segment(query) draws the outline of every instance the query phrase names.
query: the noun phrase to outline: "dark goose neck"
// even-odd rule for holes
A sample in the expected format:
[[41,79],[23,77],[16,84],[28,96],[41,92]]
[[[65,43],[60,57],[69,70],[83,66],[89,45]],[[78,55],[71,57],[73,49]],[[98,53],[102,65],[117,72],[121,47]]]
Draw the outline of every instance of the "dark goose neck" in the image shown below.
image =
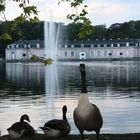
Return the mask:
[[80,64],[80,68],[81,76],[82,85],[81,89],[81,93],[87,93],[86,79],[86,72],[85,65],[84,64]]
[[24,117],[21,117],[20,120],[20,122],[24,122]]
[[67,122],[66,113],[63,113],[63,120],[66,120]]
[[66,120],[67,121],[66,115],[67,109],[66,105],[65,107],[64,105],[62,110],[63,114],[63,120]]

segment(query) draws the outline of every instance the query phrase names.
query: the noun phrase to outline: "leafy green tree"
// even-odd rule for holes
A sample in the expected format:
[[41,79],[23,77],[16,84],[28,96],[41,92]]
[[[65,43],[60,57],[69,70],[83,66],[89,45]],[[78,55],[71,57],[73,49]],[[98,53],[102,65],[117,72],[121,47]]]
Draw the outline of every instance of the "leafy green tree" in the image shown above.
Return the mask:
[[68,36],[69,41],[70,40],[76,40],[74,39],[79,40],[78,33],[79,35],[80,29],[81,24],[76,23],[78,24],[73,23],[69,23],[71,24],[68,24],[66,30],[68,31],[66,32]]
[[84,38],[90,35],[91,33],[91,23],[90,19],[86,17],[88,13],[86,10],[86,9],[88,6],[84,4],[83,4],[85,0],[60,0],[60,2],[58,3],[65,2],[63,1],[71,3],[70,4],[70,6],[72,10],[72,12],[67,15],[68,20],[69,19],[75,24],[81,25],[79,29],[80,29],[80,32],[77,33],[79,34],[77,34],[79,38]]
[[42,39],[43,41],[43,31],[44,33],[43,28],[43,22],[33,23],[31,23],[28,21],[23,22],[25,23],[19,24],[17,28],[18,28],[21,35],[21,39],[24,40],[33,40]]
[[[57,3],[60,4],[62,2],[69,2],[71,7],[72,11],[76,11],[67,15],[67,18],[71,20],[72,20],[73,23],[78,24],[80,23],[81,24],[80,28],[80,32],[78,33],[78,37],[81,38],[85,38],[83,37],[87,36],[91,34],[91,23],[90,19],[85,16],[89,13],[86,10],[87,5],[84,5],[84,0],[61,0]],[[30,0],[12,0],[15,2],[19,4],[19,8],[20,8],[24,11],[18,17],[14,19],[13,26],[14,29],[18,24],[22,23],[26,20],[30,21],[31,22],[38,22],[38,20],[39,20],[37,16],[38,14],[37,7],[33,5],[29,5]],[[2,19],[5,19],[6,21],[6,17],[4,13],[6,7],[5,6],[5,1],[7,0],[0,0],[0,12]],[[81,10],[80,11],[80,12],[77,11]]]
[[106,35],[107,31],[106,25],[95,25],[97,26],[92,26],[92,28],[90,38],[91,39],[95,40],[96,39],[106,39]]
[[[38,14],[37,7],[33,5],[34,6],[29,5],[29,0],[12,0],[15,2],[19,4],[19,9],[20,7],[23,11],[18,17],[14,19],[16,24],[23,22],[25,19],[31,21],[29,22],[34,22],[38,21],[38,17],[37,16]],[[6,0],[0,0],[0,12],[2,19],[7,20],[5,15],[4,13],[6,8],[5,5]]]

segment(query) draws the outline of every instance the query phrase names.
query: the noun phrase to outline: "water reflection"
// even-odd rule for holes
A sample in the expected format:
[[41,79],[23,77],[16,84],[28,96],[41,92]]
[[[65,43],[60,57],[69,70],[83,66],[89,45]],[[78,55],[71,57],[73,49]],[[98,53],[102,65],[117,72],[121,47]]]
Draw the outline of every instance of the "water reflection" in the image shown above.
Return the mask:
[[[73,111],[77,104],[80,92],[81,85],[80,80],[79,66],[79,62],[62,62],[55,65],[51,65],[48,67],[40,63],[12,63],[0,64],[0,75],[1,73],[0,82],[0,129],[2,132],[2,134],[7,134],[6,128],[8,128],[13,122],[18,121],[21,115],[25,113],[29,114],[31,119],[31,123],[39,133],[40,132],[39,127],[43,125],[47,120],[55,118],[62,118],[62,113],[61,108],[65,103],[68,107],[68,119],[72,127],[72,133],[79,133],[74,124],[73,119]],[[103,115],[104,120],[104,124],[101,130],[102,133],[113,133],[140,132],[140,118],[139,120],[140,112],[139,110],[140,106],[140,62],[136,61],[116,62],[90,62],[86,63],[87,71],[87,81],[89,97],[90,101],[98,105]]]
[[[45,66],[45,88],[46,102],[48,102],[48,104],[47,108],[51,108],[50,109],[54,111],[52,112],[56,112],[55,108],[56,106],[55,102],[56,98],[54,98],[55,95],[59,95],[59,90],[58,75],[58,71],[57,67],[58,68],[56,63],[51,65]],[[54,118],[54,113],[52,113],[52,117]]]

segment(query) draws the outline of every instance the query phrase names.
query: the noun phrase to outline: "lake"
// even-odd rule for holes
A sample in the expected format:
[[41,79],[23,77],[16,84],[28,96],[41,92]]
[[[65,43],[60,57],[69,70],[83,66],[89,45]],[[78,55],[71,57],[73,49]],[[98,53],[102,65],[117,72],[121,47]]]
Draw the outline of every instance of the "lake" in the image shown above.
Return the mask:
[[[79,96],[81,91],[81,79],[80,75],[79,66],[80,62],[59,62],[53,65],[45,66],[41,63],[0,63],[0,128],[1,134],[8,134],[6,129],[12,124],[20,119],[21,115],[25,113],[29,115],[31,121],[31,125],[40,133],[44,133],[38,127],[43,126],[46,121],[56,118],[61,119],[62,117],[62,106],[66,104],[68,108],[67,117],[72,129],[70,134],[79,134],[78,130],[74,124],[73,117],[73,112],[78,103]],[[100,61],[98,62],[84,62],[86,66],[87,88],[90,102],[94,103],[99,107],[103,117],[104,123],[100,133],[125,133],[140,132],[140,61]]]

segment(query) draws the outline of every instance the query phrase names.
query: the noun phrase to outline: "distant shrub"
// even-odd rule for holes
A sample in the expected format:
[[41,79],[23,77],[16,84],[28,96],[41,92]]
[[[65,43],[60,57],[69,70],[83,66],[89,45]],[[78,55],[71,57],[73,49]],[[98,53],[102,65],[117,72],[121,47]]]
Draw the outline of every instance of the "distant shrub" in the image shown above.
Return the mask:
[[32,55],[31,58],[31,60],[36,61],[40,60],[39,59],[39,57],[35,55]]

